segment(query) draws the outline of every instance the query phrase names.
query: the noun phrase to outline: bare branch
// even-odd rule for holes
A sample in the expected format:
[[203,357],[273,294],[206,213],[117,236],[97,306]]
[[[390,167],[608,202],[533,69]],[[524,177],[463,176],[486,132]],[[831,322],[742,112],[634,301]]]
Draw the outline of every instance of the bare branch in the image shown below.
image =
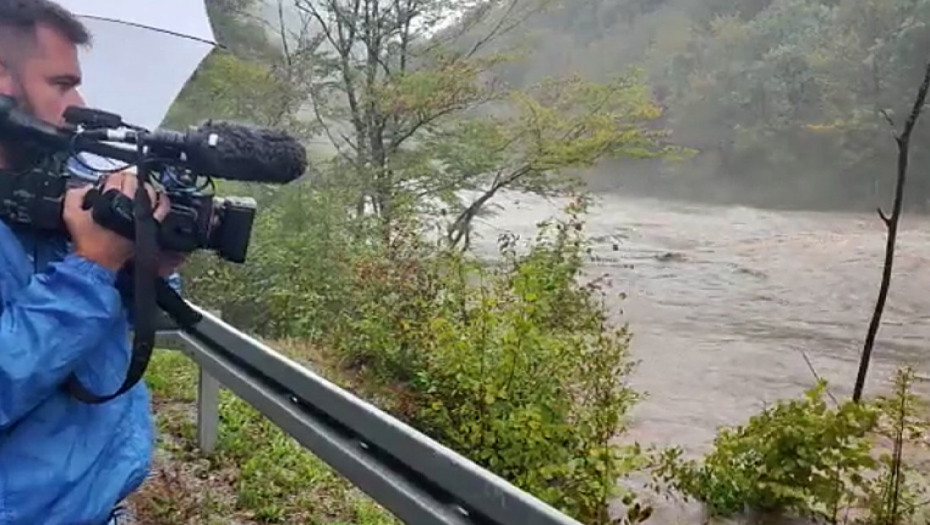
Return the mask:
[[288,67],[289,74],[293,65],[293,61],[285,29],[284,20],[283,0],[278,0],[277,5],[278,9],[279,27],[278,29],[285,61]]
[[[312,99],[313,95],[311,94],[311,105],[316,119],[331,143],[339,155],[351,165],[358,167],[357,162],[341,148],[340,144],[334,136],[328,123],[326,123],[320,111],[319,106],[321,106]],[[346,142],[357,151],[357,147],[351,141],[346,140]]]
[[400,53],[400,71],[403,72],[407,70],[408,48],[411,38],[411,22],[414,16],[413,7],[414,0],[407,0],[406,7],[403,14],[398,4],[397,12],[398,20],[402,27]]
[[341,139],[353,149],[358,153],[359,151],[359,146],[354,142],[353,142],[352,138],[347,135],[342,131],[340,129],[339,134]]
[[399,132],[392,137],[390,141],[389,148],[391,152],[396,153],[404,143],[420,130],[441,118],[465,107],[464,105],[452,105],[425,115],[421,115],[406,131]]
[[326,38],[334,48],[339,58],[340,69],[342,78],[342,88],[346,96],[351,112],[353,124],[359,137],[365,135],[366,125],[361,116],[352,68],[351,59],[353,44],[357,31],[359,11],[361,7],[361,0],[353,0],[351,13],[346,11],[338,5],[338,0],[326,0],[325,6],[331,16],[335,21],[335,29],[332,21],[328,20],[311,0],[297,0],[298,8],[311,15],[321,26]]
[[476,199],[464,210],[459,215],[447,231],[447,239],[451,246],[456,246],[463,238],[467,237],[471,224],[482,208],[502,189],[530,173],[534,171],[530,165],[524,165],[506,177],[500,177],[501,172],[499,172],[490,186],[481,196]]
[[885,118],[886,121],[893,130],[896,129],[896,125],[893,120],[893,119],[887,111],[887,110],[883,109],[881,110],[880,111],[881,115]]
[[[469,52],[460,57],[465,58],[470,58],[496,39],[507,34],[519,26],[529,18],[544,10],[551,2],[551,0],[533,0],[537,6],[519,16],[509,24],[505,25],[507,19],[516,9],[520,5],[526,3],[519,0],[509,0],[505,12],[488,34],[480,38],[478,42],[474,44]],[[488,18],[488,14],[492,7],[478,8],[483,9],[467,17],[453,28],[440,35],[430,39],[429,43],[419,52],[427,55],[440,46],[459,39],[477,27]]]
[[891,282],[898,225],[902,211],[909,156],[909,149],[911,136],[926,101],[930,83],[930,62],[927,62],[924,77],[901,135],[896,138],[898,149],[898,162],[893,209],[890,217],[881,214],[888,228],[884,265],[879,293],[865,341],[853,394],[853,401],[858,402],[861,398],[871,356]]
[[[818,373],[809,358],[805,351],[802,349],[800,352],[808,367],[817,382],[822,381],[822,377]],[[839,405],[837,398],[833,394],[828,388],[826,392],[835,405]]]
[[326,37],[327,41],[336,49],[340,49],[341,46],[334,36],[331,30],[330,24],[325,20],[320,12],[310,0],[298,0],[295,4],[297,9],[309,15],[318,22],[321,30]]
[[930,90],[930,63],[928,63],[923,81],[918,91],[918,94],[913,105],[912,110],[905,124],[904,130],[901,136],[901,139],[908,142],[927,99],[928,90]]
[[496,37],[503,27],[507,19],[515,9],[519,0],[511,0],[505,12],[497,23],[487,35],[486,35],[473,45],[472,49],[466,54],[466,57],[471,57],[494,38]]
[[886,226],[890,226],[891,220],[885,213],[880,206],[879,208],[878,206],[877,211],[881,219],[885,224]]

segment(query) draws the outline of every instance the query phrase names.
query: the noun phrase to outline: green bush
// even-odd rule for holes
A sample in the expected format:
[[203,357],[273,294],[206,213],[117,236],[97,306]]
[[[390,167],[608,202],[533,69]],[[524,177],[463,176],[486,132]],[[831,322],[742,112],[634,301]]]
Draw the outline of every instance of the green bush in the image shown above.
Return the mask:
[[345,211],[348,199],[344,193],[334,189],[319,190],[303,183],[294,183],[263,198],[256,218],[246,263],[242,264],[223,263],[211,254],[198,253],[186,267],[184,283],[186,295],[198,304],[221,310],[225,319],[240,328],[271,338],[297,336],[315,341],[322,337],[339,312],[345,309],[352,259],[364,246],[353,242]]
[[873,443],[870,436],[878,421],[878,412],[873,406],[849,401],[831,409],[824,399],[826,384],[821,381],[801,399],[781,401],[752,417],[746,425],[721,430],[715,440],[713,450],[701,462],[681,460],[681,449],[672,449],[666,452],[657,471],[660,478],[678,491],[705,503],[714,514],[731,515],[748,510],[777,514],[785,512],[799,515],[825,517],[835,524],[840,507],[854,504],[864,486],[864,473],[878,465],[871,454]]
[[[424,240],[423,227],[408,218],[394,223],[390,242],[346,218],[351,202],[344,193],[298,185],[264,198],[246,265],[237,266],[202,257],[194,261],[187,287],[195,302],[223,310],[223,316],[235,325],[269,338],[294,337],[332,349],[344,363],[374,379],[374,384],[403,390],[407,401],[397,414],[476,462],[587,523],[609,523],[608,505],[617,495],[617,482],[639,457],[611,443],[624,428],[626,414],[638,396],[624,383],[633,366],[628,354],[629,335],[625,327],[609,327],[601,286],[580,284],[586,250],[581,219],[585,202],[573,206],[568,221],[543,224],[528,253],[519,254],[515,238],[502,238],[499,260],[490,263]],[[650,512],[630,502],[630,521],[640,520]]]
[[383,380],[400,383],[414,392],[417,401],[408,416],[421,429],[499,475],[588,524],[609,523],[608,504],[617,494],[617,479],[630,470],[637,458],[610,442],[624,429],[624,417],[638,396],[624,383],[633,366],[628,354],[629,335],[625,327],[609,328],[599,286],[582,286],[579,282],[585,248],[578,207],[566,223],[546,224],[528,254],[518,255],[512,238],[501,243],[502,264],[491,266],[459,253],[435,250],[412,236],[398,239],[390,252],[360,264],[351,303],[335,345],[352,363],[372,370]]
[[926,447],[926,438],[930,423],[926,419],[928,405],[926,401],[913,393],[915,374],[912,369],[905,367],[896,371],[893,380],[893,390],[889,395],[879,396],[872,404],[880,415],[875,431],[877,437],[875,451],[878,458],[878,469],[867,477],[858,506],[866,511],[863,518],[854,522],[861,525],[900,525],[908,523],[927,523],[926,509],[927,481],[919,470],[909,465],[905,459],[906,449],[912,447],[920,449]]

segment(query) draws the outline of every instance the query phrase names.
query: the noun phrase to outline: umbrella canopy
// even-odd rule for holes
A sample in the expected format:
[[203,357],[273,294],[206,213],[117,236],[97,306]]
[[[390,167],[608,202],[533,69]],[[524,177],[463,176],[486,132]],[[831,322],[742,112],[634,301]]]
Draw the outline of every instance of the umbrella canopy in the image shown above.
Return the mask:
[[126,122],[152,129],[160,125],[172,104],[189,78],[215,45],[215,39],[203,0],[55,0],[58,4],[77,15],[92,33],[93,47],[81,51],[81,62],[84,78],[81,90],[88,106],[120,114]]

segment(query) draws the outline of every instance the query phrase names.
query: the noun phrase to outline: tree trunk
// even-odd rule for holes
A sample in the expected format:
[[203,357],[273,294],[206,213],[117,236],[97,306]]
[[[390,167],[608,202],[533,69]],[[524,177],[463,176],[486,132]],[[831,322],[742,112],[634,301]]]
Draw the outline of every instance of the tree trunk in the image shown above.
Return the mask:
[[893,208],[890,218],[879,208],[879,214],[888,229],[884,265],[879,293],[869,326],[861,358],[853,395],[853,402],[860,402],[872,352],[876,338],[891,282],[898,227],[902,210],[909,156],[909,150],[911,135],[925,103],[930,82],[930,63],[928,63],[911,112],[901,134],[895,137],[898,148],[898,161]]

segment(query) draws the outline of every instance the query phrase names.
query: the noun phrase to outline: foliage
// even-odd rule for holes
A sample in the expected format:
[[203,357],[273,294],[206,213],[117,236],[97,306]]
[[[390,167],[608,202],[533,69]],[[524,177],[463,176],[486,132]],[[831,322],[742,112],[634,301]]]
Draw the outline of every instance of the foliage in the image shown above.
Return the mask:
[[[501,189],[507,189],[545,196],[565,195],[579,186],[574,170],[589,168],[606,158],[646,158],[671,157],[676,148],[660,146],[664,132],[648,128],[662,115],[662,109],[655,103],[651,91],[642,83],[641,72],[634,70],[608,82],[596,83],[573,77],[549,80],[526,90],[511,92],[501,113],[461,121],[431,136],[428,143],[434,160],[432,179],[441,181],[443,191],[435,194],[456,217],[448,229],[449,240],[455,245],[467,240],[472,220]],[[463,191],[476,195],[470,198],[463,197]]]
[[205,4],[218,44],[234,55],[248,60],[267,61],[274,60],[281,52],[269,41],[267,27],[252,15],[264,0],[206,0]]
[[[876,195],[876,190],[890,188],[891,178],[879,176],[893,156],[893,145],[881,112],[904,113],[919,69],[925,58],[912,47],[930,41],[930,31],[921,23],[914,23],[930,13],[930,2],[874,2],[846,1],[833,4],[806,0],[773,2],[747,21],[724,12],[712,18],[707,30],[698,32],[686,48],[668,58],[670,66],[657,81],[670,87],[669,103],[680,118],[701,127],[682,126],[680,131],[692,135],[702,149],[717,151],[725,178],[745,178],[747,169],[759,173],[749,179],[754,183],[793,172],[813,181],[807,187],[840,189],[840,199],[875,202],[891,192]],[[709,124],[721,133],[706,133]],[[708,106],[705,100],[718,100],[720,104]],[[919,139],[925,144],[930,136]]]
[[[517,485],[589,523],[608,523],[608,503],[619,495],[616,480],[635,467],[640,458],[634,451],[615,447],[613,439],[625,429],[625,415],[639,396],[624,383],[632,368],[628,352],[629,335],[625,327],[610,327],[599,284],[580,285],[586,247],[581,220],[582,201],[567,222],[544,224],[529,252],[521,255],[515,238],[502,239],[500,263],[493,266],[457,251],[439,249],[421,238],[414,223],[387,248],[378,242],[360,245],[352,234],[357,225],[341,221],[348,197],[340,202],[335,191],[300,186],[276,196],[273,206],[260,216],[249,261],[242,266],[220,265],[208,259],[197,259],[186,285],[196,302],[220,309],[230,322],[266,337],[298,337],[337,351],[346,365],[386,388],[406,390],[408,401],[396,414]],[[629,499],[630,522],[642,521],[651,511]]]
[[927,482],[918,470],[909,465],[907,456],[924,450],[928,427],[926,401],[913,393],[914,371],[903,367],[895,373],[893,391],[869,401],[848,401],[830,408],[825,401],[826,383],[821,380],[800,399],[780,401],[749,420],[746,425],[722,429],[715,438],[713,450],[700,461],[683,459],[682,450],[676,447],[660,451],[651,457],[650,467],[654,476],[653,489],[668,489],[704,503],[713,514],[728,516],[750,512],[773,515],[790,514],[821,519],[831,523],[849,523],[865,525],[900,525],[919,522],[921,508],[926,502]]
[[[283,52],[284,62],[299,48],[312,55],[310,90],[317,125],[336,141],[337,157],[318,167],[312,181],[264,193],[246,264],[232,266],[200,253],[184,270],[187,295],[203,306],[221,309],[228,321],[264,337],[296,337],[336,350],[356,369],[373,371],[382,384],[411,392],[404,416],[492,470],[591,523],[607,523],[608,503],[616,493],[616,481],[638,457],[613,446],[612,439],[623,430],[624,416],[637,397],[623,382],[630,370],[627,330],[610,328],[596,289],[580,287],[583,247],[579,207],[570,223],[547,226],[528,255],[517,255],[515,244],[502,245],[503,262],[498,268],[427,241],[427,230],[416,214],[430,197],[450,195],[495,169],[520,170],[519,184],[543,192],[559,167],[585,165],[606,154],[649,154],[653,135],[639,127],[658,113],[635,75],[607,86],[573,80],[544,84],[536,91],[513,95],[511,118],[491,119],[468,113],[497,92],[485,76],[502,58],[473,55],[440,45],[430,51],[413,36],[423,29],[399,11],[367,12],[384,23],[369,25],[343,1],[299,3],[299,16],[342,30],[326,35],[329,45],[315,48],[299,34]],[[226,115],[267,124],[280,115],[296,118],[292,107],[277,111],[278,69],[244,56],[217,56],[181,101],[196,110],[209,107]],[[427,26],[445,2],[410,2]],[[650,511],[630,500],[629,521],[642,521]],[[378,64],[365,54],[345,53],[339,42],[377,53]],[[337,130],[340,121],[350,124],[346,135]]]
[[589,287],[578,285],[585,247],[578,207],[567,222],[544,225],[529,252],[519,256],[513,239],[502,240],[500,265],[492,269],[457,252],[444,251],[422,256],[426,246],[415,240],[395,247],[389,256],[374,257],[359,267],[357,283],[337,347],[357,366],[367,368],[389,383],[400,382],[416,394],[416,405],[409,415],[417,426],[491,470],[586,523],[609,523],[608,504],[616,495],[616,480],[633,468],[639,456],[615,446],[612,440],[624,429],[626,413],[638,397],[624,382],[632,367],[628,353],[629,335],[625,328],[609,328],[596,282]]
[[217,51],[207,59],[194,78],[186,87],[179,102],[172,107],[167,123],[174,127],[189,125],[206,118],[230,120],[239,120],[261,125],[281,127],[286,126],[291,127],[295,124],[287,121],[287,116],[294,113],[294,104],[299,103],[292,91],[294,87],[286,85],[286,79],[277,76],[267,65],[257,62],[243,60],[229,53]]
[[[504,86],[498,74],[521,56],[510,49],[484,52],[490,42],[511,31],[550,2],[537,0],[414,0],[389,4],[340,0],[295,2],[306,26],[320,27],[326,43],[312,50],[311,103],[316,122],[335,149],[332,159],[344,168],[343,175],[358,193],[356,215],[372,214],[381,221],[385,242],[397,233],[392,224],[412,213],[433,212],[438,201],[442,206],[438,219],[451,218],[450,237],[454,244],[462,239],[472,220],[503,187],[565,195],[565,170],[593,165],[604,157],[663,153],[645,124],[655,120],[659,112],[639,78],[631,75],[616,83],[595,84],[577,79],[548,83],[535,90],[515,91]],[[476,190],[479,196],[465,206],[461,193]],[[451,13],[464,13],[458,23],[449,23]]]
[[927,402],[913,393],[914,370],[906,367],[896,371],[892,394],[880,397],[874,401],[880,419],[875,433],[891,446],[891,451],[883,450],[880,455],[877,475],[871,477],[865,486],[860,505],[868,510],[867,518],[862,523],[871,525],[898,525],[912,522],[926,499],[926,482],[918,471],[907,464],[904,454],[909,445],[915,445],[918,449],[927,447],[924,443],[930,424],[927,420]]
[[877,426],[878,414],[874,407],[849,401],[831,409],[824,398],[826,383],[821,381],[801,399],[781,401],[752,417],[745,425],[721,430],[715,440],[713,450],[699,463],[693,460],[682,460],[680,448],[666,451],[656,473],[674,489],[705,503],[714,514],[729,515],[751,510],[773,513],[785,512],[825,517],[836,524],[839,509],[855,501],[857,491],[863,484],[863,472],[876,466],[869,434]]
[[[853,205],[870,210],[892,194],[894,146],[883,112],[891,115],[901,127],[930,46],[930,3],[926,0],[758,0],[735,2],[715,0],[589,0],[585,2],[561,2],[559,7],[527,23],[526,30],[537,35],[533,53],[518,67],[508,69],[510,83],[522,87],[553,75],[578,74],[594,80],[635,65],[644,68],[659,103],[666,108],[662,124],[672,129],[672,140],[701,151],[691,161],[668,171],[669,187],[665,191],[688,198],[737,198],[752,204],[778,203],[796,207],[828,207]],[[612,163],[607,169],[627,168],[623,188],[652,192],[659,167],[648,164],[648,172],[625,163]],[[927,180],[912,187],[910,204],[924,206],[930,192]],[[930,148],[914,146],[914,165],[930,164]],[[915,133],[914,144],[930,145],[930,128],[924,126]]]
[[[279,190],[249,189],[262,199],[247,264],[233,267],[200,253],[185,270],[187,295],[200,304],[219,309],[235,325],[266,337],[297,337],[337,352],[351,368],[407,400],[398,413],[462,453],[586,523],[609,523],[608,504],[617,494],[617,479],[641,465],[641,455],[613,444],[638,396],[624,383],[632,368],[627,327],[611,327],[599,285],[582,286],[584,202],[572,208],[568,222],[544,224],[528,253],[518,254],[516,239],[504,237],[496,265],[428,240],[421,215],[446,215],[446,241],[467,246],[470,223],[504,187],[553,196],[574,190],[573,169],[593,167],[605,158],[668,157],[660,127],[672,120],[679,135],[705,152],[717,150],[727,177],[742,176],[749,161],[763,165],[746,178],[783,181],[785,167],[813,166],[854,178],[872,177],[868,161],[879,157],[875,109],[893,104],[895,89],[880,82],[882,100],[861,85],[845,91],[841,83],[859,78],[857,59],[907,73],[906,59],[924,28],[914,15],[927,0],[889,9],[890,2],[867,2],[900,37],[888,48],[861,37],[857,7],[846,1],[747,2],[736,11],[726,2],[701,2],[674,38],[641,49],[641,61],[658,88],[651,91],[636,72],[612,81],[547,80],[525,90],[503,89],[494,73],[513,66],[510,55],[477,53],[488,40],[472,32],[470,45],[446,45],[444,39],[491,22],[491,38],[526,15],[509,2],[471,3],[473,17],[429,41],[453,2],[428,0],[389,3],[326,0],[296,3],[303,32],[284,36],[281,48],[252,47],[213,55],[186,89],[171,118],[186,123],[208,115],[286,127],[307,137],[322,131],[336,151],[307,181]],[[704,462],[684,461],[674,448],[663,459],[658,472],[676,488],[726,515],[750,508],[836,517],[839,507],[864,500],[882,517],[890,514],[886,488],[901,480],[895,461],[874,461],[869,434],[880,421],[902,421],[871,405],[844,404],[832,410],[822,400],[825,385],[819,385],[802,400],[780,402],[740,427],[722,431]],[[294,471],[313,479],[317,469],[291,456],[300,452],[236,407],[228,420],[237,430],[227,450],[250,481],[238,496],[270,519],[279,516],[277,502],[295,487]],[[595,0],[580,7],[589,21],[630,20],[662,11],[663,1],[616,2],[616,11]],[[628,522],[644,521],[650,512],[627,493]],[[840,164],[811,162],[824,152],[839,152]],[[269,456],[249,456],[262,439],[271,443]],[[256,28],[235,17],[227,26],[254,34]],[[884,464],[888,473],[874,480],[861,473]],[[914,502],[904,490],[899,514],[904,516]],[[839,62],[846,76],[824,76]],[[215,5],[249,5],[238,0],[225,0]],[[324,29],[310,39],[312,22]]]
[[313,342],[331,326],[347,300],[351,265],[354,257],[366,250],[365,245],[351,242],[352,230],[346,212],[350,198],[337,188],[317,189],[307,182],[290,185],[266,200],[256,219],[246,263],[234,265],[220,262],[212,254],[198,253],[183,269],[186,294],[199,304],[222,311],[223,317],[241,329],[253,331],[268,337],[278,337],[298,334]]
[[320,43],[320,39],[306,38],[297,48],[283,47],[269,39],[271,28],[248,13],[255,10],[257,0],[208,0],[206,4],[220,48],[213,51],[205,60],[187,83],[166,118],[166,125],[177,128],[194,124],[206,119],[222,119],[286,129],[301,138],[309,138],[316,129],[299,116],[307,97],[311,54]]
[[[322,140],[330,145],[319,149],[314,178],[338,172],[340,186],[354,193],[353,219],[373,216],[380,221],[382,242],[394,235],[393,225],[413,213],[426,213],[444,223],[450,242],[467,246],[472,218],[485,212],[500,190],[508,188],[548,195],[563,195],[574,188],[577,169],[591,167],[606,158],[665,157],[673,152],[660,144],[664,134],[654,126],[662,112],[638,71],[599,84],[576,77],[548,80],[528,90],[510,90],[499,78],[502,71],[518,62],[521,54],[510,49],[487,52],[489,46],[544,10],[552,0],[414,0],[385,4],[339,0],[282,2],[278,21],[261,22],[248,14],[256,8],[255,0],[210,0],[208,4],[219,40],[228,46],[228,51],[215,51],[187,84],[166,122],[176,128],[210,117],[284,128],[307,140]],[[241,184],[225,184],[223,189],[252,195],[257,189]],[[453,24],[452,12],[462,15]]]

